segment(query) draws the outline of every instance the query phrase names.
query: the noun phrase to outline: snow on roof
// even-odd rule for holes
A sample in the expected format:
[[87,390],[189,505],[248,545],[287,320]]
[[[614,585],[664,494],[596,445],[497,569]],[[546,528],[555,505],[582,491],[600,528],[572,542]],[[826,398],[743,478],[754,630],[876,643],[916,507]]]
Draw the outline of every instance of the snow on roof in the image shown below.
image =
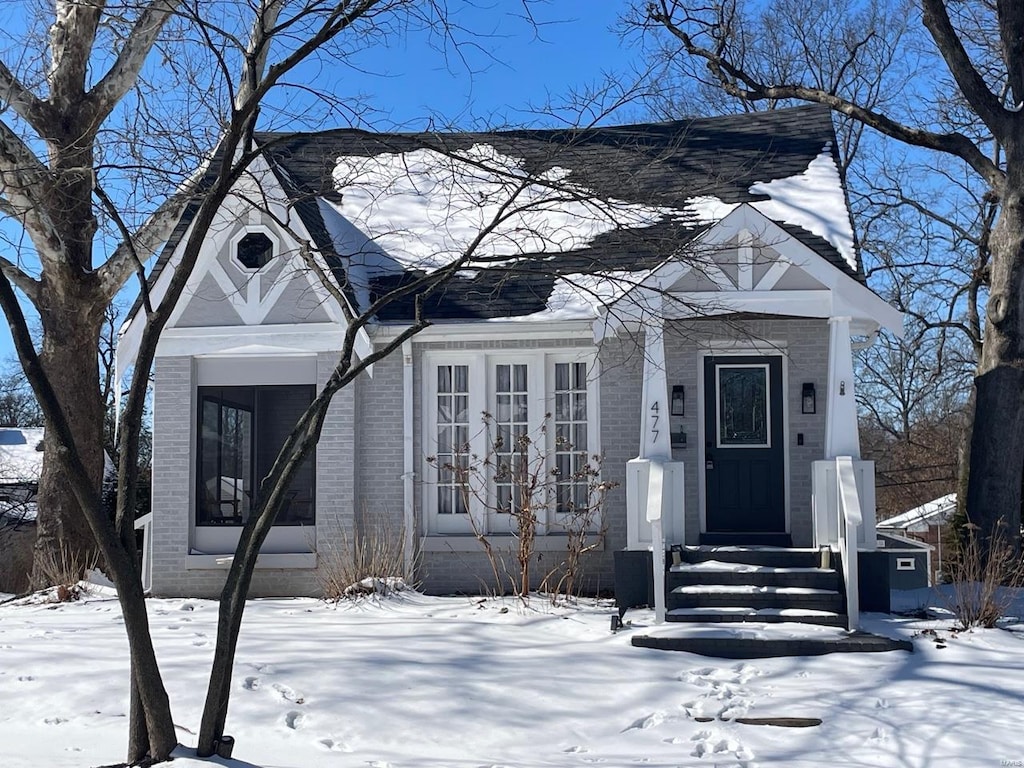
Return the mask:
[[[570,172],[559,166],[531,176],[521,160],[504,154],[489,144],[476,144],[458,156],[429,149],[338,158],[332,175],[342,198],[341,203],[327,202],[403,267],[432,272],[461,258],[483,233],[469,266],[491,266],[522,254],[564,253],[585,248],[599,236],[616,228],[641,228],[682,214],[672,209],[609,199],[565,179]],[[348,232],[331,231],[332,241],[350,236]],[[329,229],[338,222],[324,221]]]
[[838,170],[832,155],[830,146],[826,146],[802,174],[752,185],[749,190],[753,194],[765,194],[771,199],[753,203],[754,207],[771,219],[798,226],[821,237],[836,248],[854,271],[857,266],[852,227]]
[[44,428],[29,428],[7,427],[0,429],[0,483],[13,483],[38,482],[42,466],[43,454],[41,448]]
[[942,524],[949,521],[956,509],[957,496],[954,492],[877,523],[877,527],[881,529],[897,529],[912,532],[925,532],[929,526]]

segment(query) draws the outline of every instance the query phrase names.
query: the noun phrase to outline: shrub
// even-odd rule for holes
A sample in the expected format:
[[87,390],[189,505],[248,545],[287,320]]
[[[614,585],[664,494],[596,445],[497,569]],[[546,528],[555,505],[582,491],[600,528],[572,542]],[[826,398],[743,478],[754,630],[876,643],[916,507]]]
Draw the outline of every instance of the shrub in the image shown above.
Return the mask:
[[950,609],[965,630],[974,626],[993,627],[1014,599],[1014,588],[1024,585],[1024,567],[1019,554],[1009,542],[1004,521],[1000,520],[991,535],[987,538],[980,535],[978,526],[970,523],[963,525],[958,548],[954,557],[947,562],[952,589]]

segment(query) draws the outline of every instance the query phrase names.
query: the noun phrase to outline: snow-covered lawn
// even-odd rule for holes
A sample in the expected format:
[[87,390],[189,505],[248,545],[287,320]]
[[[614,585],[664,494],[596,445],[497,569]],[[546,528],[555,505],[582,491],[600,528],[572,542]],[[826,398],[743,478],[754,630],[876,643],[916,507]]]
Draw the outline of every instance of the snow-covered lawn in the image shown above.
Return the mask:
[[[610,603],[587,603],[575,608],[552,608],[540,598],[525,608],[511,600],[430,597],[409,593],[334,606],[308,599],[253,601],[247,611],[240,644],[227,732],[236,738],[235,759],[218,764],[286,768],[332,766],[564,768],[589,765],[620,766],[1001,766],[1024,760],[1024,633],[991,630],[952,635],[949,621],[867,617],[872,630],[914,638],[916,652],[732,661],[630,647],[630,636],[649,627],[650,612],[630,611],[633,626],[615,635],[609,632]],[[113,763],[123,758],[127,729],[126,644],[117,600],[101,591],[78,602],[63,604],[7,604],[0,606],[0,766],[82,767]],[[203,600],[150,600],[152,626],[182,744],[178,768],[210,764],[189,757],[200,717],[214,634],[216,605]],[[720,719],[742,716],[821,718],[819,727],[795,728],[748,725]]]

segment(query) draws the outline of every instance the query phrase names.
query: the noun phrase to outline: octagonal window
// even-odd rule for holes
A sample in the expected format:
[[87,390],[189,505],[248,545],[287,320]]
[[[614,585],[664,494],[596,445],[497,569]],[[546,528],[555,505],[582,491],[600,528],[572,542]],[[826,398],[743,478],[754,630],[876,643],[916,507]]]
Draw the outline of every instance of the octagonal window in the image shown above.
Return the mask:
[[253,232],[245,235],[237,244],[236,259],[243,267],[253,270],[259,270],[272,260],[274,253],[274,244],[266,234],[259,232]]

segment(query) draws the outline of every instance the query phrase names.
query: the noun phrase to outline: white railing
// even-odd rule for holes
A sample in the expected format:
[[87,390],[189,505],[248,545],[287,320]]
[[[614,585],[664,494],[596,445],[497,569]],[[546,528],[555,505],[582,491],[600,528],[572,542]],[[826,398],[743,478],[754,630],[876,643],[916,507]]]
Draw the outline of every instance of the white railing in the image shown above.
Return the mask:
[[666,612],[665,581],[665,544],[662,525],[663,495],[664,487],[664,468],[661,461],[651,460],[647,494],[647,518],[651,525],[652,543],[652,562],[655,611],[655,622],[659,624],[664,623]]
[[142,561],[141,564],[141,577],[143,589],[147,592],[151,590],[152,584],[152,535],[153,513],[149,512],[136,520],[134,524],[134,529],[143,531]]
[[853,461],[848,455],[835,458],[836,467],[838,523],[838,544],[846,593],[848,629],[855,630],[859,624],[858,531],[863,521]]

